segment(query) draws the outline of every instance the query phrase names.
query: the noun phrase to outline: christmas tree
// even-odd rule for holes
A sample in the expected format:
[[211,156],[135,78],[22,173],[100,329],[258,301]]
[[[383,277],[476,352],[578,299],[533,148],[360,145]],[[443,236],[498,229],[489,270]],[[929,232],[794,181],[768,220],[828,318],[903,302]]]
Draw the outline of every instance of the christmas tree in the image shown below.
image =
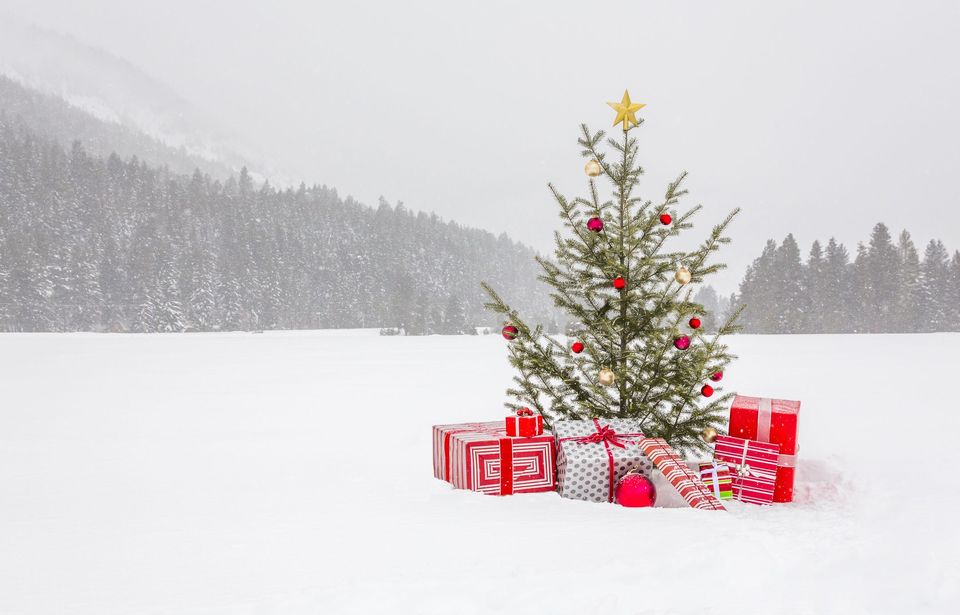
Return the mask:
[[[622,139],[604,140],[604,131],[593,133],[583,124],[580,142],[589,184],[587,197],[567,198],[549,185],[568,233],[555,233],[555,259],[537,258],[556,306],[567,313],[573,322],[570,340],[546,335],[541,326],[530,326],[486,283],[482,284],[492,299],[486,306],[505,317],[504,337],[510,338],[509,359],[518,372],[508,393],[516,400],[507,403],[508,408],[534,407],[549,420],[561,418],[628,418],[640,420],[645,435],[664,438],[677,448],[703,449],[702,434],[720,423],[732,393],[723,394],[718,383],[732,357],[720,337],[735,331],[739,309],[708,335],[701,326],[708,314],[692,298],[696,285],[726,265],[710,261],[714,253],[730,239],[723,234],[738,210],[731,212],[694,251],[669,251],[670,241],[693,226],[691,220],[702,206],[679,209],[686,172],[669,184],[662,199],[653,202],[636,194],[644,170],[637,162],[638,144],[631,131],[643,122],[635,114],[644,105],[632,102],[626,91],[620,103],[608,103],[617,113],[614,125],[622,127]],[[601,198],[601,183],[612,183],[612,198]]]

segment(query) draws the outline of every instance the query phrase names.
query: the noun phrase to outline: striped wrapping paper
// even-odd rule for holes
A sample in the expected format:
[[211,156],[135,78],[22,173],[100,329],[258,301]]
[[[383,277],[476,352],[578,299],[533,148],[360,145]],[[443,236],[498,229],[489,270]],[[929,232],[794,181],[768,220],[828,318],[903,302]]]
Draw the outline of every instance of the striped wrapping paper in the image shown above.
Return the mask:
[[730,469],[726,464],[714,462],[699,463],[698,467],[701,479],[711,490],[715,496],[721,499],[730,499],[733,497],[732,486],[732,478]]
[[493,495],[505,495],[555,490],[556,485],[555,460],[555,439],[552,433],[546,432],[540,436],[517,438],[507,436],[504,421],[493,422],[441,425],[433,426],[433,456],[435,477],[449,482],[455,487]]
[[670,447],[664,439],[658,438],[643,438],[639,444],[643,452],[691,507],[704,510],[725,510],[720,501],[716,498],[711,489],[702,482],[697,472],[691,469],[675,450]]
[[773,502],[780,445],[761,442],[728,436],[718,436],[715,441],[714,460],[730,465],[733,484],[733,498],[739,501],[758,504],[769,504]]

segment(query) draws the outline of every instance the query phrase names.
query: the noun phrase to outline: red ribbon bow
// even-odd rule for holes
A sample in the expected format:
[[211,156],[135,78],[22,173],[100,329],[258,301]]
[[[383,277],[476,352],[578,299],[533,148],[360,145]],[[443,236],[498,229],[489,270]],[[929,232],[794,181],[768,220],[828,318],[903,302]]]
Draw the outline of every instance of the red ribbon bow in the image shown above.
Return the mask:
[[534,412],[529,408],[525,407],[517,410],[516,413],[517,416],[534,416]]
[[615,431],[615,430],[608,425],[605,425],[596,432],[592,434],[578,438],[572,440],[579,443],[608,443],[621,448],[625,448],[625,443]]

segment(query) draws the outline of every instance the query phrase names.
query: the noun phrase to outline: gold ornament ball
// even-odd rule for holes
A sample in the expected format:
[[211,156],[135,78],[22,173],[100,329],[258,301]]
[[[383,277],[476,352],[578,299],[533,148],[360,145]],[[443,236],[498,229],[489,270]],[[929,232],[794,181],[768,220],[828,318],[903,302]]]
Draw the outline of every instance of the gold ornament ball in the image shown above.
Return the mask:
[[610,386],[614,384],[615,380],[615,375],[613,371],[607,368],[604,368],[599,371],[598,378],[599,383],[605,386]]
[[689,283],[692,279],[692,275],[690,271],[685,266],[681,266],[675,274],[675,280],[681,285],[685,285]]
[[708,427],[702,430],[701,435],[702,439],[707,443],[713,443],[716,439],[718,435],[717,430],[711,427]]
[[600,175],[602,171],[601,165],[595,160],[591,160],[586,163],[584,168],[586,175],[590,177],[596,177]]

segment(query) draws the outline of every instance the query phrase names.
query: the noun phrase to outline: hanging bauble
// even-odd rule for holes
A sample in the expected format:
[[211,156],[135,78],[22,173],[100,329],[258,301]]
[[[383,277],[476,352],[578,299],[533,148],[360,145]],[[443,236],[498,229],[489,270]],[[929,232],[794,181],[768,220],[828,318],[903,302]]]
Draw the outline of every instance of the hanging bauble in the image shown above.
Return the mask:
[[672,222],[672,217],[667,213],[662,213],[659,217],[660,223],[663,225],[670,225]]
[[655,486],[649,478],[633,470],[631,470],[618,481],[615,490],[616,501],[621,505],[627,507],[651,507],[655,504],[657,495]]
[[615,289],[620,290],[624,289],[626,285],[626,280],[622,277],[619,276],[613,280],[613,285]]
[[723,372],[719,371],[714,373],[710,376],[710,380],[717,382],[721,381],[723,377]]
[[674,340],[673,344],[677,349],[682,350],[686,350],[690,345],[691,339],[686,335],[682,335]]
[[681,266],[675,274],[675,280],[681,285],[685,285],[689,283],[692,279],[692,275],[690,271],[685,266]]
[[515,340],[519,333],[518,327],[511,325],[505,325],[502,330],[502,336],[506,339],[510,341]]
[[712,443],[717,439],[718,433],[716,429],[712,427],[708,427],[703,429],[701,433],[701,437],[705,443]]
[[578,354],[582,352],[585,348],[585,345],[581,342],[577,341],[571,345],[571,349],[573,353]]
[[585,164],[584,170],[587,176],[592,177],[596,177],[600,175],[602,171],[601,166],[598,161],[594,160],[590,160]]
[[601,232],[604,228],[604,224],[600,217],[591,217],[587,222],[586,227],[591,231],[597,233]]
[[699,329],[701,325],[702,324],[700,319],[696,317],[692,317],[689,321],[688,323],[691,329]]
[[713,395],[714,391],[713,387],[708,384],[704,384],[701,390],[701,394],[705,397],[709,397]]
[[608,368],[604,368],[599,371],[598,376],[598,382],[602,385],[606,386],[610,386],[614,384],[616,379],[614,372]]

